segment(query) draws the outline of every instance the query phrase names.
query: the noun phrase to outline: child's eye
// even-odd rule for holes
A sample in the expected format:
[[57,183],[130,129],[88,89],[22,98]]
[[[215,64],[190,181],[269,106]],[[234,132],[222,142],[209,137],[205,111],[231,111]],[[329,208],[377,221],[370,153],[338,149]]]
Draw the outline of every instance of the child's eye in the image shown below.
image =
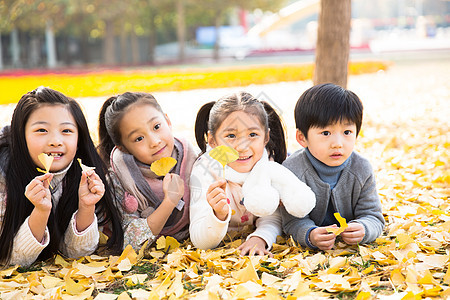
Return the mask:
[[259,135],[256,133],[250,133],[249,136],[252,137],[256,137]]
[[161,124],[156,124],[154,127],[155,130],[158,130],[161,126]]
[[322,135],[327,136],[331,135],[332,134],[328,131],[324,131],[323,130]]
[[144,137],[140,136],[136,138],[135,141],[135,142],[139,142],[143,140],[143,138]]
[[39,133],[47,132],[47,130],[43,128],[38,128],[40,129],[36,129],[35,132],[41,132]]
[[235,134],[230,134],[226,135],[226,138],[235,138],[236,137]]
[[65,129],[61,132],[66,133],[71,133],[74,132],[70,129]]
[[351,135],[352,133],[352,131],[350,130],[345,130],[344,133],[346,135]]

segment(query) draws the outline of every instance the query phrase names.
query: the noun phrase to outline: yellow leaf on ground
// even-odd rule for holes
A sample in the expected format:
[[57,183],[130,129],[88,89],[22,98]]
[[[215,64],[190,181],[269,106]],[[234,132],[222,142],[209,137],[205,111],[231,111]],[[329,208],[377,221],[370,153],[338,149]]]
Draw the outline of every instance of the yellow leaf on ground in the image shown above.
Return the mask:
[[416,282],[419,284],[431,284],[435,285],[439,284],[433,277],[430,271],[428,270],[426,270],[425,273],[425,275]]
[[391,280],[395,286],[401,285],[405,283],[405,278],[402,274],[400,270],[401,269],[396,268],[391,272],[390,276]]
[[406,234],[400,233],[399,235],[398,233],[396,238],[399,244],[399,248],[401,249],[405,247],[407,245],[411,243],[414,243],[414,241],[410,236]]
[[64,277],[65,283],[65,289],[68,294],[73,295],[78,295],[84,291],[85,289],[84,285],[79,282],[78,283],[76,282],[71,278],[72,274],[76,272],[77,270],[78,269],[73,269],[67,273]]
[[41,280],[41,281],[43,285],[46,289],[50,289],[55,287],[63,285],[64,281],[61,279],[56,277],[50,276],[44,276]]
[[127,291],[122,292],[118,297],[117,300],[132,300],[132,298],[128,295]]
[[135,264],[137,261],[137,255],[131,245],[127,245],[120,256],[115,263],[118,264],[127,257],[131,264]]
[[175,249],[179,248],[180,244],[176,239],[170,236],[162,236],[158,238],[156,242],[156,249],[163,249],[164,252],[166,252],[169,248],[171,253]]
[[369,292],[363,291],[359,293],[358,294],[355,300],[366,300],[371,299],[371,293]]
[[233,272],[231,272],[232,277],[241,282],[252,281],[256,282],[260,279],[259,278],[255,269],[250,259],[247,259],[247,263],[246,267],[245,267],[240,270]]
[[450,285],[450,267],[448,267],[447,271],[443,279],[443,282],[449,285]]
[[133,265],[128,258],[126,258],[121,261],[120,262],[117,266],[118,270],[122,271],[123,272],[131,270],[131,269]]
[[64,268],[66,268],[70,266],[71,264],[69,263],[63,258],[59,255],[58,254],[55,258],[54,264],[59,265],[63,267]]
[[151,164],[150,169],[158,176],[164,176],[176,165],[177,161],[175,158],[171,157],[164,157],[160,159],[159,159]]
[[300,281],[299,282],[296,289],[294,293],[294,297],[303,297],[309,295],[311,291],[308,284],[306,282]]

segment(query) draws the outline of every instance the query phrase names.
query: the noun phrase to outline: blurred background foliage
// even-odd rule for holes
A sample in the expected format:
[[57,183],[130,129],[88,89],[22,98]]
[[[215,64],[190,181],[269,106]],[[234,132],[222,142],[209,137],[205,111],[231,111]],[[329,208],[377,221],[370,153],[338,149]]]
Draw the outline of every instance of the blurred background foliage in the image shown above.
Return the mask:
[[[100,65],[112,66],[149,65],[162,64],[161,60],[156,54],[157,50],[165,54],[172,51],[172,63],[188,63],[191,56],[187,48],[200,50],[205,45],[200,45],[196,39],[196,31],[201,27],[242,26],[245,32],[265,17],[277,14],[280,9],[296,2],[320,2],[312,0],[295,1],[289,0],[248,0],[244,1],[232,0],[167,0],[163,1],[151,0],[38,0],[0,0],[0,70],[11,68],[49,68],[73,66]],[[426,17],[427,26],[431,31],[425,34],[431,35],[434,27],[450,27],[450,0],[384,0],[374,1],[352,0],[352,19],[363,20],[371,20],[371,26],[380,29],[394,28],[406,29],[418,26],[419,21]],[[219,59],[220,40],[216,37],[214,45],[209,45],[208,54],[216,60]],[[306,21],[317,20],[317,13],[293,29],[309,26]],[[308,39],[305,32],[297,35],[294,39]],[[362,35],[368,39],[373,32],[366,30]],[[166,48],[160,45],[172,45]]]

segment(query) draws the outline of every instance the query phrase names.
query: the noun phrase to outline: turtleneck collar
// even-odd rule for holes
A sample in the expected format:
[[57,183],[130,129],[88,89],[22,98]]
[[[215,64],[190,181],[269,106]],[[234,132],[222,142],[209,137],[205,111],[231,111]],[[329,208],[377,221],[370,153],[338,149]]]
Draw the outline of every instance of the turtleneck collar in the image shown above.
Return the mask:
[[337,183],[341,174],[342,170],[346,167],[349,161],[350,161],[351,155],[347,159],[345,162],[338,166],[329,166],[320,161],[312,155],[307,147],[305,150],[308,158],[311,163],[321,179],[322,180],[330,185],[331,189],[333,189]]

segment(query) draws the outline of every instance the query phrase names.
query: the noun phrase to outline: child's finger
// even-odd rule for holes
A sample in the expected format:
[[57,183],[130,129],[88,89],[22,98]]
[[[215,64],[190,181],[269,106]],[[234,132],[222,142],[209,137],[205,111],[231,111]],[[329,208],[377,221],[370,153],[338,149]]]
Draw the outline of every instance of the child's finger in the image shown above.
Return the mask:
[[212,183],[208,188],[207,193],[208,193],[215,189],[215,188],[219,188],[223,190],[225,190],[226,184],[226,180],[222,178]]
[[82,172],[82,175],[80,181],[80,186],[86,184],[87,182],[87,176],[86,172]]

